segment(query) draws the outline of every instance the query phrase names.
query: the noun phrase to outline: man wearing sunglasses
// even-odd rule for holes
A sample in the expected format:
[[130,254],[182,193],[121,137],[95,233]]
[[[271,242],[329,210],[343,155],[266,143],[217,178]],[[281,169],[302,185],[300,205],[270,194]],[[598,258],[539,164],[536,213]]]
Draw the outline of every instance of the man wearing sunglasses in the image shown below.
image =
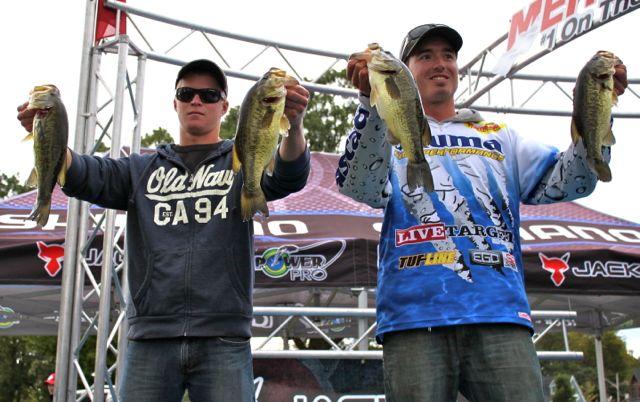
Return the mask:
[[[234,175],[232,169],[232,141],[219,139],[221,120],[228,108],[226,77],[221,69],[210,60],[195,60],[181,68],[176,79],[174,106],[180,126],[179,145],[160,145],[155,153],[114,159],[78,154],[68,151],[68,168],[64,193],[103,207],[127,211],[127,237],[129,268],[130,302],[128,306],[129,341],[119,393],[121,401],[181,401],[186,389],[193,401],[255,401],[250,342],[252,314],[253,268],[253,222],[243,222],[240,212],[241,175]],[[309,173],[310,159],[303,133],[302,125],[309,94],[301,85],[286,87],[285,113],[291,124],[289,134],[280,144],[273,173],[262,177],[261,187],[268,201],[278,199],[304,188]],[[31,131],[34,114],[25,110],[26,104],[19,107],[18,117],[25,128]]]
[[[385,139],[386,126],[369,100],[370,88],[366,62],[353,59],[348,62],[347,77],[360,91],[360,105],[354,118],[355,126],[347,141],[336,176],[340,192],[376,208],[384,208],[384,221],[380,238],[377,302],[377,338],[384,346],[385,391],[389,402],[422,401],[455,401],[459,390],[470,401],[543,401],[540,367],[531,339],[532,325],[524,285],[524,271],[519,238],[519,203],[540,204],[571,200],[591,194],[598,178],[587,165],[585,147],[581,141],[562,152],[520,136],[505,124],[485,121],[472,109],[455,110],[454,95],[458,85],[458,54],[463,42],[457,31],[442,24],[425,24],[411,30],[402,43],[400,57],[414,76],[432,137],[430,144],[425,144],[425,155],[433,174],[435,191],[427,194],[421,187],[411,192],[406,184],[406,159],[400,146],[391,146]],[[622,94],[627,84],[625,65],[618,65],[614,76],[616,93]],[[610,158],[610,148],[605,146],[606,159]]]

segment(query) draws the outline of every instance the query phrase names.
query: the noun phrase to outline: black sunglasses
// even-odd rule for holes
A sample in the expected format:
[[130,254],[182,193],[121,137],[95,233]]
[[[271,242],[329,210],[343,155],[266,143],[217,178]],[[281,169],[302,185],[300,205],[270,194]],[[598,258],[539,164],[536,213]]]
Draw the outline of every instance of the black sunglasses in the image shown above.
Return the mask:
[[406,48],[410,41],[414,41],[417,39],[421,38],[424,33],[430,30],[435,27],[439,26],[441,24],[426,24],[424,25],[418,26],[409,31],[405,37],[402,44],[401,49],[403,50]]
[[198,89],[187,87],[176,88],[176,99],[182,102],[191,102],[197,93],[202,103],[215,103],[225,98],[224,94],[221,90],[212,88],[206,88]]
[[445,25],[439,24],[427,24],[419,26],[418,26],[411,30],[407,35],[411,40],[414,40],[420,38],[425,32],[437,27],[443,26]]

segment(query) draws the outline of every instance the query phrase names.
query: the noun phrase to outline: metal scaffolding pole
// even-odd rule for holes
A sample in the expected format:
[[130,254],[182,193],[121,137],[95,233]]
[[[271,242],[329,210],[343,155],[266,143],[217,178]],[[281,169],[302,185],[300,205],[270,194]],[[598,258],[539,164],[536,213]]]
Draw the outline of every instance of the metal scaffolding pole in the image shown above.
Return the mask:
[[[80,201],[78,223],[76,227],[78,239],[75,254],[75,269],[74,298],[72,315],[74,324],[72,327],[71,348],[72,354],[69,355],[69,364],[73,370],[73,374],[68,379],[69,389],[74,391],[68,397],[71,402],[75,399],[77,384],[77,371],[74,362],[78,362],[80,353],[79,346],[80,335],[82,328],[82,320],[84,297],[83,298],[85,280],[84,261],[84,251],[88,241],[89,206],[88,202]],[[97,98],[97,86],[98,82],[96,73],[99,69],[101,57],[99,53],[93,52],[91,65],[90,69],[87,114],[83,148],[78,150],[84,154],[88,153],[92,148],[95,137]]]
[[[54,400],[58,402],[65,402],[69,400],[75,400],[75,383],[76,373],[72,363],[71,354],[75,321],[73,313],[74,309],[74,290],[77,259],[78,233],[77,227],[80,213],[80,201],[71,198],[68,205],[67,218],[67,226],[65,238],[65,259],[62,277],[57,348],[56,353],[56,375]],[[91,59],[96,13],[96,2],[87,1],[85,12],[85,22],[81,61],[75,135],[73,148],[78,151],[83,148],[87,116],[86,112],[88,99]]]
[[[60,389],[66,388],[66,392],[62,391],[56,392],[56,401],[74,401],[76,396],[76,390],[78,374],[85,378],[84,374],[79,372],[79,356],[80,350],[79,341],[82,328],[84,310],[83,306],[84,300],[83,296],[85,279],[85,273],[84,266],[86,262],[84,252],[87,242],[89,204],[73,199],[69,201],[78,204],[73,211],[70,207],[68,214],[68,226],[67,244],[73,246],[67,253],[67,268],[74,273],[74,281],[63,282],[63,290],[71,286],[73,297],[62,296],[62,300],[71,303],[71,309],[63,313],[61,309],[61,321],[68,320],[71,326],[64,326],[66,333],[59,340],[59,348],[63,345],[69,345],[68,352],[58,354],[57,359],[67,367],[67,371],[61,373],[57,370],[57,384],[65,384]],[[93,51],[88,69],[89,73],[87,77],[88,87],[86,94],[84,105],[79,113],[77,133],[81,133],[81,138],[74,143],[74,151],[81,153],[89,153],[93,147],[96,123],[97,75],[100,63],[100,54]],[[69,242],[71,238],[75,238],[74,242]]]
[[[358,295],[358,308],[363,309],[367,308],[368,299],[367,290],[365,289],[361,289]],[[359,338],[363,336],[367,330],[368,324],[366,316],[358,319],[358,336]],[[368,343],[367,339],[363,339],[357,347],[359,351],[364,351],[368,350]]]
[[[138,58],[138,62],[136,80],[136,91],[134,107],[134,113],[136,121],[131,146],[131,153],[139,153],[141,141],[141,124],[143,105],[144,81],[146,62],[146,56],[141,54]],[[120,325],[118,335],[118,352],[116,364],[116,388],[122,383],[123,365],[128,343],[127,336],[129,326],[126,317]],[[130,300],[128,276],[129,265],[126,257],[123,262],[123,268],[121,276],[122,290],[122,298],[121,305],[122,313],[126,315],[126,310]],[[126,233],[125,235],[125,257],[127,254],[128,247],[126,244]]]
[[[508,73],[504,76],[493,74],[491,79],[478,89],[476,84],[474,89],[470,88],[467,92],[468,96],[460,103],[461,107],[469,107],[484,95],[489,93],[490,90],[505,80],[511,77],[516,73],[532,63],[563,46],[591,31],[615,20],[633,11],[637,10],[637,8],[629,7],[629,8],[604,21],[590,29],[586,30],[579,34],[564,40],[557,41],[552,47],[546,48],[538,52],[526,59],[513,65]],[[480,60],[482,60],[482,56],[502,42],[507,41],[507,35],[504,35],[497,41],[492,44],[489,49],[484,50],[469,63],[463,67],[462,74],[468,74],[471,72],[471,67]],[[477,75],[477,81],[483,72],[481,68]]]
[[602,332],[599,328],[595,336],[595,347],[596,361],[598,384],[599,394],[599,398],[600,402],[606,402],[607,400],[606,386],[605,382],[604,367],[603,357],[602,342]]
[[[96,354],[94,386],[94,402],[103,402],[105,380],[110,384],[110,374],[107,369],[107,348],[109,341],[109,336],[111,309],[111,289],[113,277],[113,254],[116,211],[109,208],[106,213],[106,218],[103,245],[103,253],[101,279],[101,286]],[[118,54],[116,90],[114,104],[113,131],[111,141],[110,157],[115,159],[120,157],[122,123],[127,59],[129,48],[127,35],[120,35],[117,40]]]

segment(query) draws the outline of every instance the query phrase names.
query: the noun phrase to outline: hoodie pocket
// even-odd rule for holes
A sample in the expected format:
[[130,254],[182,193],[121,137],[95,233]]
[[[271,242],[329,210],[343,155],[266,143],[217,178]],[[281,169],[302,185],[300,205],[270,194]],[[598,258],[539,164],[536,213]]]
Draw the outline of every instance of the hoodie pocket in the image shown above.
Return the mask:
[[193,314],[213,314],[228,313],[248,315],[252,314],[251,300],[250,296],[253,282],[253,266],[248,263],[249,258],[238,257],[233,246],[228,246],[211,249],[202,249],[194,250],[193,261],[190,280],[191,288],[190,309]]
[[136,309],[137,316],[163,316],[183,314],[185,306],[185,271],[187,263],[187,250],[168,252],[150,253],[147,260],[146,275],[139,289],[133,297],[134,305]]

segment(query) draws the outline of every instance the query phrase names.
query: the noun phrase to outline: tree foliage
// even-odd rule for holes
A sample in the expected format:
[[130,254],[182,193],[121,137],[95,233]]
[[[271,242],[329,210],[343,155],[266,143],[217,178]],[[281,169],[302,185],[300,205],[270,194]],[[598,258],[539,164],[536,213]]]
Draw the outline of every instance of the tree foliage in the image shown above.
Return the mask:
[[[308,105],[304,121],[305,135],[312,151],[337,152],[340,142],[348,133],[352,126],[352,120],[357,106],[355,101],[350,99],[344,99],[331,94],[313,93]],[[346,79],[346,70],[329,70],[316,82],[320,84],[335,85],[345,87],[349,85]]]
[[[356,102],[352,100],[346,100],[330,94],[312,93],[304,119],[305,136],[312,151],[337,152],[340,142],[348,133],[352,125],[352,119],[356,109]],[[239,117],[239,105],[229,109],[226,116],[221,125],[220,138],[230,139],[235,136]],[[346,77],[346,71],[328,70],[316,83],[328,85],[349,86]]]
[[106,145],[105,144],[103,141],[99,141],[98,143],[94,145],[94,153],[100,155],[100,154],[104,154],[110,150],[110,147]]
[[[597,394],[597,378],[594,337],[583,333],[575,332],[569,332],[569,343],[571,350],[584,352],[584,359],[580,361],[543,361],[541,364],[544,375],[555,377],[561,374],[566,374],[575,376],[586,397],[593,393]],[[634,367],[638,366],[640,362],[628,353],[624,341],[612,331],[602,333],[602,340],[605,374],[608,380],[615,384],[616,372],[622,380],[628,379]],[[537,350],[564,350],[564,342],[561,333],[551,333],[546,335],[536,344]],[[614,394],[616,389],[607,384],[607,391],[609,395]],[[621,392],[625,392],[626,384],[621,384]]]
[[[48,375],[55,370],[56,348],[56,336],[0,336],[0,400],[15,401],[19,402],[24,401],[50,401],[44,382]],[[81,351],[79,362],[85,374],[93,372],[95,363],[96,336],[90,336]],[[109,353],[107,360],[108,365],[112,365],[115,361],[115,357]]]
[[560,374],[555,377],[555,389],[552,398],[551,402],[575,402],[576,398],[575,398],[573,389],[572,389],[569,376],[565,374]]
[[30,190],[30,188],[22,184],[17,174],[15,175],[9,176],[3,173],[0,176],[0,198],[11,196],[23,193]]
[[[166,129],[162,127],[158,127],[150,133],[146,133],[141,139],[141,148],[155,148],[159,145],[164,144],[170,144],[175,142],[172,136]],[[98,154],[104,154],[110,150],[110,146],[107,145],[100,139],[94,148],[94,152]]]
[[221,124],[220,134],[220,138],[225,139],[231,139],[235,137],[239,116],[239,106],[234,106],[236,107],[229,108],[225,117]]
[[16,336],[2,336],[0,340],[0,395],[11,401],[45,401],[49,399],[43,382],[54,369],[55,365],[56,337]]
[[157,127],[159,128],[153,130],[152,133],[148,133],[144,135],[141,139],[141,146],[145,148],[154,148],[162,144],[170,144],[175,142],[171,134],[165,129],[161,127]]

